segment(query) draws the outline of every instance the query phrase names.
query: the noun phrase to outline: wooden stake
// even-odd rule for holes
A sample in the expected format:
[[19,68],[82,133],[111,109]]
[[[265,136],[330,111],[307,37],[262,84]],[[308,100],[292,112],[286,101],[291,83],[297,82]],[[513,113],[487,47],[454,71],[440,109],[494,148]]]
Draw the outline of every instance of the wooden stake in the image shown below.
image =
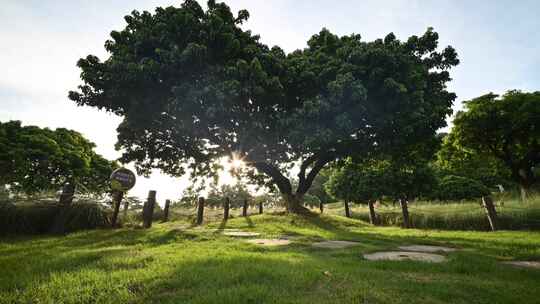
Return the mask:
[[373,200],[369,200],[368,202],[370,218],[370,223],[374,225],[377,225],[378,223],[377,219],[377,215],[376,215],[374,207]]
[[228,197],[226,197],[224,203],[224,219],[225,221],[228,220],[229,214],[230,205],[230,201]]
[[154,208],[156,201],[156,191],[150,189],[147,200],[144,205],[143,208],[143,228],[150,228],[152,225]]
[[165,222],[168,221],[169,215],[169,210],[171,201],[168,198],[165,202],[164,211],[163,221]]
[[203,222],[204,211],[205,201],[204,197],[199,197],[198,202],[197,222],[197,225],[201,225]]
[[348,202],[346,199],[344,202],[345,209],[345,213],[346,217],[350,218],[351,216]]
[[490,196],[485,196],[487,197],[482,197],[482,203],[484,208],[485,208],[489,223],[492,231],[496,231],[497,229],[497,215],[495,207],[492,200]]
[[324,205],[321,201],[319,204],[320,213],[322,214],[324,211]]
[[247,216],[248,202],[248,201],[246,198],[243,203],[243,205],[242,216],[245,217]]
[[259,214],[263,214],[263,202],[259,202]]

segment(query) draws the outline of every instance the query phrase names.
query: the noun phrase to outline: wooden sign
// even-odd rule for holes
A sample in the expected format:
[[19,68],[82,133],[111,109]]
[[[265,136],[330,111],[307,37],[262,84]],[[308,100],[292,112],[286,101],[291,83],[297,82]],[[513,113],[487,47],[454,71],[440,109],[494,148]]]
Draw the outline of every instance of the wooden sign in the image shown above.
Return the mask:
[[110,177],[111,183],[111,189],[118,191],[125,192],[129,190],[134,186],[136,181],[136,177],[134,173],[130,170],[126,168],[121,168],[114,170]]

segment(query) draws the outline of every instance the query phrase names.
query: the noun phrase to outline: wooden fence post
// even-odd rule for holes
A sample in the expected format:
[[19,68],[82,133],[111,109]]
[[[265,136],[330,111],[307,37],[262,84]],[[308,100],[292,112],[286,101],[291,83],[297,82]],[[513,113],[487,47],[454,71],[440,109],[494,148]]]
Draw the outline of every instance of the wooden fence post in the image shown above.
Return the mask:
[[244,199],[242,212],[242,216],[245,217],[247,216],[248,202],[248,200],[246,199]]
[[403,199],[400,199],[399,201],[402,209],[403,217],[403,227],[406,228],[410,228],[410,223],[408,207],[407,200]]
[[370,223],[374,225],[377,225],[378,223],[377,219],[377,215],[376,215],[374,207],[373,200],[368,200],[369,211]]
[[346,217],[350,218],[351,216],[349,207],[349,203],[346,199],[344,202],[345,212]]
[[320,213],[322,214],[324,211],[324,205],[321,201],[319,204]]
[[70,183],[67,183],[63,186],[62,191],[62,192],[59,199],[59,203],[63,205],[70,205],[72,202],[75,192],[75,185]]
[[124,192],[120,191],[115,191],[112,193],[113,203],[113,207],[114,209],[113,214],[111,220],[111,227],[114,228],[117,226],[117,221],[120,208],[120,205],[124,195]]
[[229,216],[230,202],[230,201],[229,197],[226,197],[224,203],[224,219],[225,221],[228,220]]
[[261,202],[263,201],[259,202],[259,214],[263,214],[263,202]]
[[199,197],[198,202],[197,220],[197,225],[201,225],[203,222],[204,211],[205,201],[204,197]]
[[156,201],[156,191],[150,189],[147,200],[144,205],[143,208],[143,228],[150,228],[152,225],[154,208]]
[[490,196],[484,196],[486,197],[482,197],[482,203],[484,208],[485,208],[489,223],[492,231],[496,231],[497,229],[497,215],[495,207],[492,200]]
[[165,202],[164,211],[163,220],[164,222],[168,221],[169,217],[169,210],[171,201],[168,198]]

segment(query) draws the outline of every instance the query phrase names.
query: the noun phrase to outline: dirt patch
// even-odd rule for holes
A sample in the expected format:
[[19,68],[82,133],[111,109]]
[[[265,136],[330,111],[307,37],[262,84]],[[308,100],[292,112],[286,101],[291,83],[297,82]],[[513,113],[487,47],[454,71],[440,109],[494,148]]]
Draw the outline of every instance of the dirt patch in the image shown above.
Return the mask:
[[324,241],[322,242],[313,243],[312,246],[317,248],[338,249],[361,245],[360,244],[359,242],[345,241]]
[[238,237],[255,237],[260,235],[260,233],[253,232],[239,231],[227,231],[223,233],[223,234],[227,236]]
[[439,252],[452,252],[458,250],[454,248],[440,246],[424,245],[411,245],[409,246],[403,246],[397,247],[401,250],[405,251],[424,252],[432,253]]
[[287,245],[291,243],[292,242],[286,239],[250,239],[252,240],[247,240],[247,242],[258,245],[265,246],[280,246]]
[[506,262],[501,262],[504,264],[520,267],[539,269],[540,269],[540,261],[510,261]]
[[446,261],[446,259],[444,256],[436,254],[419,252],[399,251],[390,251],[386,252],[377,252],[369,254],[364,254],[364,258],[371,261],[385,260],[398,261],[408,260],[438,263]]

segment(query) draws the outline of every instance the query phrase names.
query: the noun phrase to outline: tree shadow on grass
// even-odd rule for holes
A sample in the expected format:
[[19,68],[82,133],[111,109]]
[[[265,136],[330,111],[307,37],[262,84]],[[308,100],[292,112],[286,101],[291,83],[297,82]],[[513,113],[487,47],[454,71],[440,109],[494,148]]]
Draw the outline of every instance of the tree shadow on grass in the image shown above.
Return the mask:
[[[490,264],[482,264],[472,268],[482,257],[478,256],[468,261],[466,257],[440,264],[433,264],[418,262],[374,262],[352,258],[345,259],[303,252],[297,252],[293,255],[273,249],[256,252],[252,250],[248,256],[236,256],[232,253],[222,257],[211,256],[193,261],[185,262],[164,274],[157,274],[149,280],[139,284],[146,287],[137,296],[140,301],[146,303],[176,302],[219,303],[346,303],[357,302],[362,303],[369,298],[369,303],[404,303],[400,299],[416,299],[420,294],[424,303],[469,303],[471,299],[495,299],[502,302],[514,302],[520,298],[525,302],[533,298],[534,291],[527,289],[521,295],[515,295],[508,287],[508,282],[515,282],[517,271],[506,269],[500,277],[495,276],[499,271]],[[540,275],[530,272],[521,278],[520,283],[533,289]]]

